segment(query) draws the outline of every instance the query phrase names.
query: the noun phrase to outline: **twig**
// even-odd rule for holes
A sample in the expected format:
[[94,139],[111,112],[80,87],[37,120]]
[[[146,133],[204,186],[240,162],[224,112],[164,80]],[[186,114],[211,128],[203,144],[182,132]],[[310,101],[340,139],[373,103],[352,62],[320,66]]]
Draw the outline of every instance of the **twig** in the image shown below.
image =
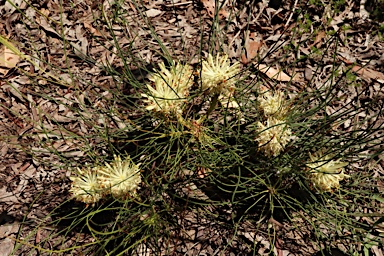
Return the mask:
[[192,1],[186,1],[188,2],[184,2],[172,4],[164,5],[167,7],[171,7],[185,5],[192,3],[194,2]]
[[291,13],[285,25],[285,27],[287,27],[289,23],[293,16],[293,14],[296,8],[298,1],[299,0],[295,0],[293,8]]

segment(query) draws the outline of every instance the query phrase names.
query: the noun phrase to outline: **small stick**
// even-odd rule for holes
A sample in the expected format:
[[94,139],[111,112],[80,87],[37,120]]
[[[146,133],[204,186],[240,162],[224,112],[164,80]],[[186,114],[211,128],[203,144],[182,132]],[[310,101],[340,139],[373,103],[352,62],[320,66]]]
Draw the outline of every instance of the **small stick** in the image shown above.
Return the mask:
[[192,1],[186,1],[188,2],[184,2],[172,4],[164,5],[167,7],[171,7],[185,5],[192,3],[194,2]]
[[285,25],[285,27],[287,27],[289,23],[292,18],[294,12],[296,8],[298,1],[299,0],[295,0],[295,1],[292,12],[291,13]]

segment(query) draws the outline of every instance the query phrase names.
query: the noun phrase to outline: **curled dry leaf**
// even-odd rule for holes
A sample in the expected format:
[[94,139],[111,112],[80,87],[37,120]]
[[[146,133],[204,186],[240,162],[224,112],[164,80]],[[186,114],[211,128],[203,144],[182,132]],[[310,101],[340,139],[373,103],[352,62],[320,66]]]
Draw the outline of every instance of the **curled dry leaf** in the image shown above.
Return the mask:
[[[201,0],[202,5],[203,4],[207,11],[209,16],[212,18],[216,17],[215,16],[215,0]],[[218,12],[218,17],[221,19],[227,18],[229,17],[229,13],[223,9],[220,9]]]
[[283,72],[284,71],[278,70],[276,69],[263,64],[259,64],[258,67],[259,70],[265,74],[270,78],[279,81],[287,82],[290,81],[296,81],[298,80],[295,75],[292,77]]
[[246,36],[244,47],[245,51],[241,56],[241,60],[243,64],[247,64],[252,61],[252,59],[256,57],[259,54],[264,43],[262,39],[258,34],[253,32],[251,33],[248,32]]
[[1,73],[4,77],[7,74],[9,70],[15,67],[19,61],[20,57],[13,51],[12,52],[12,48],[16,48],[9,42],[7,42],[8,46],[12,46],[10,47],[6,47],[4,44],[0,49],[0,75]]

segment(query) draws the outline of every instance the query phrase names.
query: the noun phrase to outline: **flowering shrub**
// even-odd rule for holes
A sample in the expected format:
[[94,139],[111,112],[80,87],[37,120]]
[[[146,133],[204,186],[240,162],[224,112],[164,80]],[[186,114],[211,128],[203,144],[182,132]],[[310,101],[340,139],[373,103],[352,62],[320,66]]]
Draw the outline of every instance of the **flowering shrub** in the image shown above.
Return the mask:
[[[178,63],[167,70],[164,63],[160,63],[159,68],[148,79],[152,82],[147,85],[148,92],[141,94],[144,99],[145,110],[164,113],[167,119],[173,116],[175,121],[181,125],[188,132],[172,130],[172,136],[180,137],[184,134],[192,135],[191,143],[197,142],[210,149],[215,149],[215,145],[220,144],[219,140],[207,134],[211,130],[205,126],[208,116],[201,116],[197,119],[188,117],[184,112],[184,107],[190,104],[188,97],[194,84],[193,74],[199,72],[194,72],[191,66]],[[79,172],[78,176],[70,177],[73,183],[71,191],[75,199],[88,204],[93,204],[97,202],[103,197],[110,194],[117,198],[122,199],[136,195],[141,183],[141,177],[139,167],[129,157],[123,161],[120,156],[115,156],[113,162]],[[290,115],[288,105],[283,93],[279,91],[262,91],[257,98],[257,108],[259,119],[254,124],[257,135],[254,139],[257,144],[258,150],[268,157],[276,157],[282,154],[288,144],[294,137],[286,118]],[[231,65],[227,55],[210,56],[202,62],[200,81],[204,91],[213,95],[212,101],[216,98],[224,104],[234,107],[240,106],[230,98],[234,97],[236,78],[240,71],[240,63]],[[329,192],[339,187],[339,181],[349,176],[344,173],[343,167],[348,164],[338,160],[334,160],[329,156],[322,156],[320,152],[310,156],[311,162],[306,165],[310,170],[307,175],[309,181],[317,190]],[[210,108],[216,106],[211,103]]]
[[[248,77],[245,69],[243,79],[239,81],[240,63],[231,63],[227,55],[208,56],[201,66],[176,63],[168,68],[162,62],[154,73],[150,74],[148,82],[144,85],[140,82],[136,83],[137,95],[141,96],[121,120],[129,120],[129,128],[115,130],[117,144],[111,143],[115,153],[126,151],[145,156],[145,164],[134,163],[130,157],[114,156],[113,161],[87,169],[79,170],[77,175],[71,176],[73,198],[88,205],[94,205],[99,202],[96,212],[103,209],[117,213],[116,225],[123,228],[119,233],[132,245],[142,233],[156,234],[147,238],[156,244],[157,238],[166,235],[163,230],[174,230],[168,221],[174,217],[179,221],[178,207],[189,210],[199,207],[206,211],[205,205],[213,205],[218,208],[228,204],[232,212],[239,215],[239,219],[250,220],[255,217],[260,224],[265,216],[272,216],[276,213],[297,224],[291,214],[309,214],[303,218],[319,220],[320,225],[329,225],[329,230],[333,230],[333,216],[339,215],[340,203],[347,201],[355,180],[335,193],[353,172],[347,169],[347,160],[361,153],[349,149],[351,143],[345,134],[357,140],[361,140],[359,131],[343,129],[349,119],[347,110],[334,113],[327,97],[338,95],[339,91],[329,93],[325,90],[307,91],[294,94],[287,85],[283,91],[279,84],[272,85],[271,81],[249,85],[248,81],[258,76]],[[323,153],[328,151],[343,153],[343,158]],[[111,203],[111,198],[118,199]]]

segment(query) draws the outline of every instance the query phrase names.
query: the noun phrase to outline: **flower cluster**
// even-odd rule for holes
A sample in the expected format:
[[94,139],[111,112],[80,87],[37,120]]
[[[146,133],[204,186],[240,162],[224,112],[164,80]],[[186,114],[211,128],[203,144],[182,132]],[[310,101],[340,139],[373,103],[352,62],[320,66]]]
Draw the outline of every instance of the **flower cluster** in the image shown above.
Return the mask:
[[263,112],[265,116],[283,117],[287,113],[287,109],[284,105],[284,94],[279,91],[273,93],[269,91],[258,97],[258,101],[260,105],[260,107]]
[[159,63],[160,70],[149,78],[152,84],[147,86],[149,93],[141,95],[147,99],[143,101],[147,104],[146,110],[153,110],[165,113],[165,114],[176,113],[182,113],[182,106],[189,93],[189,90],[193,84],[193,71],[191,66],[178,63],[169,70],[166,68],[164,63]]
[[224,56],[217,55],[215,59],[209,53],[207,60],[202,62],[201,80],[202,82],[203,90],[209,90],[215,92],[220,93],[224,90],[233,87],[233,83],[229,80],[240,72],[240,67],[238,62],[231,66],[227,55],[222,55]]
[[326,192],[330,192],[334,189],[339,188],[339,182],[346,178],[350,177],[344,173],[344,168],[348,163],[337,160],[332,160],[333,157],[330,155],[325,155],[324,157],[322,152],[318,152],[313,155],[310,154],[311,163],[307,164],[310,169],[308,175],[310,180],[314,187],[321,191]]
[[141,177],[139,167],[139,165],[134,164],[132,160],[128,157],[123,161],[120,156],[114,156],[114,161],[110,163],[106,163],[105,166],[99,166],[91,168],[85,168],[84,170],[78,169],[77,175],[70,177],[72,184],[70,191],[73,195],[74,199],[92,205],[94,204],[104,197],[110,194],[119,199],[124,199],[130,196],[135,196],[141,182]]
[[79,201],[92,205],[99,201],[102,197],[102,190],[99,183],[97,174],[94,170],[90,168],[86,168],[83,170],[77,167],[77,176],[71,176],[70,179],[72,182],[70,193],[73,194],[74,198]]
[[[193,74],[193,70],[191,66],[178,63],[169,70],[166,68],[164,63],[159,64],[160,69],[155,72],[150,78],[151,84],[147,84],[148,92],[140,95],[145,98],[144,102],[147,110],[152,110],[166,114],[176,114],[180,115],[182,112],[182,107],[188,96],[194,81]],[[240,72],[240,64],[238,63],[231,65],[227,55],[222,56],[218,55],[214,58],[209,54],[208,59],[202,62],[201,79],[203,90],[217,96],[222,105],[236,108],[239,105],[234,101],[229,99],[233,97],[235,89],[234,82],[232,78]]]
[[279,155],[282,150],[283,150],[291,138],[292,133],[289,127],[282,121],[272,117],[267,118],[266,125],[265,125],[258,121],[257,128],[257,132],[259,132],[258,138],[257,136],[255,141],[258,141],[260,147],[264,152],[268,156],[275,156]]
[[209,53],[207,60],[202,62],[201,79],[202,85],[202,89],[212,94],[220,95],[219,99],[222,105],[227,105],[227,104],[231,107],[238,107],[238,104],[234,101],[228,101],[233,95],[235,90],[235,86],[234,82],[233,77],[239,74],[240,70],[240,64],[237,62],[231,65],[227,55],[222,56],[218,55],[214,59]]
[[115,197],[124,199],[128,195],[135,195],[141,181],[141,177],[139,168],[140,164],[136,165],[129,157],[123,161],[121,160],[120,156],[115,156],[114,161],[110,164],[106,163],[106,166],[100,168],[98,172],[100,175],[98,177],[102,188],[106,189],[109,192]]
[[264,151],[265,155],[270,156],[278,156],[284,149],[292,137],[291,135],[292,133],[289,127],[286,123],[285,118],[288,111],[289,110],[285,107],[284,94],[278,91],[274,93],[268,91],[259,96],[258,99],[259,107],[263,114],[265,121],[257,123],[257,131],[259,134],[255,140],[258,141],[259,147]]

